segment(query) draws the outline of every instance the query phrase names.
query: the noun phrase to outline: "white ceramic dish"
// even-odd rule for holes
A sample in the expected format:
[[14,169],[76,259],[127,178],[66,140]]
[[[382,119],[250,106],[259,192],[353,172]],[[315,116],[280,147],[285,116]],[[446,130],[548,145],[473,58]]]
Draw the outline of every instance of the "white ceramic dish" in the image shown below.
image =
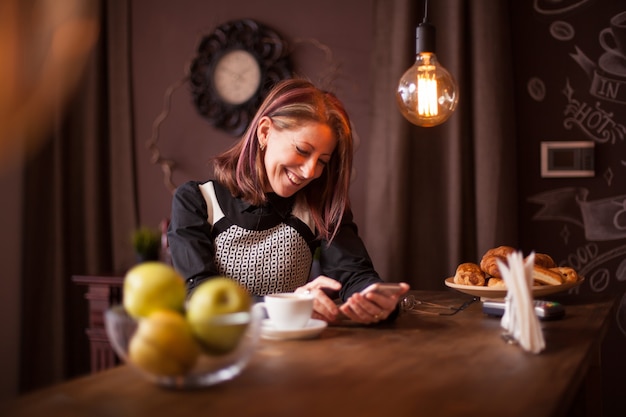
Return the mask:
[[310,339],[318,336],[327,326],[327,322],[315,319],[310,319],[306,326],[304,328],[295,330],[282,330],[276,329],[269,318],[262,321],[261,330],[261,337],[265,339],[276,340]]
[[[462,285],[454,283],[454,278],[450,277],[445,280],[445,285],[461,292],[486,299],[500,299],[506,297],[507,291],[505,288],[501,288],[482,286],[472,286]],[[579,285],[584,281],[584,278],[580,278],[576,283],[567,283],[559,285],[553,285],[533,286],[532,291],[533,297],[541,297],[566,291]]]

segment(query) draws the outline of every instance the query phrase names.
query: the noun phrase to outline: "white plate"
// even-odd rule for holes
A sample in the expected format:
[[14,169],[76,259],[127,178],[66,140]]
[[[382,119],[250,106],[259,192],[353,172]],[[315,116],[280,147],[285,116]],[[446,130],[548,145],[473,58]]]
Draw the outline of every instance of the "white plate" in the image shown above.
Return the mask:
[[280,330],[275,328],[270,319],[264,319],[261,328],[261,336],[265,339],[280,340],[303,339],[309,339],[318,336],[327,326],[327,322],[315,319],[310,319],[306,326],[304,328],[295,330]]
[[[445,285],[461,292],[483,298],[484,299],[497,299],[506,297],[507,291],[505,288],[482,286],[474,286],[462,285],[454,283],[454,277],[450,277],[445,280]],[[579,285],[584,281],[584,278],[580,278],[576,283],[566,283],[559,285],[549,285],[533,286],[531,289],[534,297],[539,297],[566,291]]]

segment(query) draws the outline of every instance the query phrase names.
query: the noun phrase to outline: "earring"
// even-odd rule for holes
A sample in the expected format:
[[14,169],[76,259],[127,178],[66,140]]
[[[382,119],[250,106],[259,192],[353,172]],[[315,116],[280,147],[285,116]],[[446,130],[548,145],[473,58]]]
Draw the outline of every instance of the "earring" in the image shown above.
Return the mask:
[[263,151],[265,150],[266,145],[262,143],[260,143],[260,150]]

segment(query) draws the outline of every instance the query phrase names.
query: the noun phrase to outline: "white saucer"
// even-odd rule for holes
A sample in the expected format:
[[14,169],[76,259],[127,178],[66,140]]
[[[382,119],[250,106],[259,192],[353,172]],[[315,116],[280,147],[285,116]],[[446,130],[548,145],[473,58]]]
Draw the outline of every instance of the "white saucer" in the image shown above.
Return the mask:
[[326,321],[314,319],[310,319],[306,326],[304,328],[295,330],[277,330],[269,319],[264,319],[261,328],[261,336],[265,339],[278,340],[309,339],[317,336],[328,326]]

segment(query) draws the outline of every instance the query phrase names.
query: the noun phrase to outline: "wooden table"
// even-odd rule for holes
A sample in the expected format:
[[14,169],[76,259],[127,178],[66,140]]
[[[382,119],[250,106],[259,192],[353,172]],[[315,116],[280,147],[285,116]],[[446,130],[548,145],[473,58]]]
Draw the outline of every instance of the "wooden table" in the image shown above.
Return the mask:
[[[476,302],[457,314],[449,316],[403,313],[394,324],[373,327],[333,326],[326,329],[318,339],[291,341],[263,341],[248,367],[235,379],[212,387],[188,391],[179,391],[160,388],[145,381],[129,366],[120,366],[25,395],[12,404],[7,416],[218,416],[241,417],[250,416],[297,417],[438,416],[522,417],[565,416],[582,397],[588,415],[601,415],[599,391],[600,344],[609,323],[614,305],[613,300],[596,300],[587,303],[567,304],[567,316],[559,321],[542,322],[547,348],[536,356],[502,340],[499,320],[483,315],[480,302]],[[451,290],[440,292],[413,292],[417,299],[458,306],[472,297]]]

